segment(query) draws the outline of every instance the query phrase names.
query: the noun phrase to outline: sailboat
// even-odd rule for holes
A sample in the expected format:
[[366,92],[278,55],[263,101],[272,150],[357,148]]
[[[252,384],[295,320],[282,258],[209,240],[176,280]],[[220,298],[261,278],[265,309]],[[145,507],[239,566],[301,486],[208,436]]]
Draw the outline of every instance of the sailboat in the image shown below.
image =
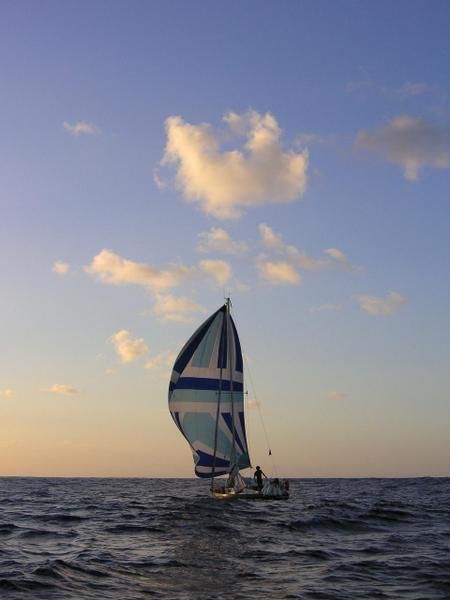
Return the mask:
[[244,384],[242,351],[236,327],[231,314],[231,303],[228,297],[225,303],[200,325],[182,348],[174,363],[169,385],[169,408],[172,418],[191,448],[197,477],[211,480],[210,490],[213,497],[227,499],[238,498],[288,498],[288,490],[265,486],[266,490],[259,491],[252,488],[241,475],[240,471],[251,467],[247,440],[244,411]]

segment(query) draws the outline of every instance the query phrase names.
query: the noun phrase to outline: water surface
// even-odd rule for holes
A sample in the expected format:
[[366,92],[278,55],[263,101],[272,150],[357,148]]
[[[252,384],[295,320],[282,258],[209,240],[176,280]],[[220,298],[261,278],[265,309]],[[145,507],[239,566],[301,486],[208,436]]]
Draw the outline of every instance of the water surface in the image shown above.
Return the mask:
[[450,598],[450,479],[379,479],[291,480],[291,498],[287,501],[244,501],[224,502],[208,498],[207,483],[195,480],[0,478],[0,598],[5,599],[132,599],[155,598],[193,599],[299,598],[304,599],[359,599],[364,598],[417,599]]

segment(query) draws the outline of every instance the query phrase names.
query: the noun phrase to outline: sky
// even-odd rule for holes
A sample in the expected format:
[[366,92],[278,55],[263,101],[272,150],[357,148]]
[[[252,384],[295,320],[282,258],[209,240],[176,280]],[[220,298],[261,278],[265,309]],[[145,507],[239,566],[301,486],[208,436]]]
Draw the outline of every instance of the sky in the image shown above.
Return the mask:
[[448,1],[402,1],[162,2],[29,2],[4,0],[0,12],[0,475],[193,477],[192,453],[171,419],[167,406],[168,381],[175,357],[195,328],[230,296],[246,360],[247,420],[251,460],[270,474],[295,477],[450,476],[450,236],[450,50]]

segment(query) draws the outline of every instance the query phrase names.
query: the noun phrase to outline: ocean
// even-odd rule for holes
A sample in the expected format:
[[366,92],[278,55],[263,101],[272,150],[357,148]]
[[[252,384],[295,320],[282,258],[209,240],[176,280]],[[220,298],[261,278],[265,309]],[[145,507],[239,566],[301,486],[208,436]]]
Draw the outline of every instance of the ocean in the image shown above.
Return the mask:
[[208,483],[200,480],[132,479],[0,478],[0,599],[38,599],[146,599],[150,598],[187,599],[365,599],[369,598],[410,599],[450,599],[450,478],[390,479],[291,479],[291,499],[283,501],[219,501],[208,497]]

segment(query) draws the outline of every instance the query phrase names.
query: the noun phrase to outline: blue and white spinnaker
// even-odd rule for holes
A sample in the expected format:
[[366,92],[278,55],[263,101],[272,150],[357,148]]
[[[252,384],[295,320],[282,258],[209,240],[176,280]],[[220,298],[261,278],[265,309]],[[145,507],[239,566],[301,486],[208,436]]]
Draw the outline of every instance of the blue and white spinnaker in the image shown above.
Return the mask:
[[176,424],[188,442],[193,453],[196,476],[204,478],[212,478],[245,468],[250,466],[245,427],[243,393],[243,364],[241,348],[236,328],[230,313],[230,301],[226,302],[197,329],[182,349],[175,362],[169,386],[169,409]]

